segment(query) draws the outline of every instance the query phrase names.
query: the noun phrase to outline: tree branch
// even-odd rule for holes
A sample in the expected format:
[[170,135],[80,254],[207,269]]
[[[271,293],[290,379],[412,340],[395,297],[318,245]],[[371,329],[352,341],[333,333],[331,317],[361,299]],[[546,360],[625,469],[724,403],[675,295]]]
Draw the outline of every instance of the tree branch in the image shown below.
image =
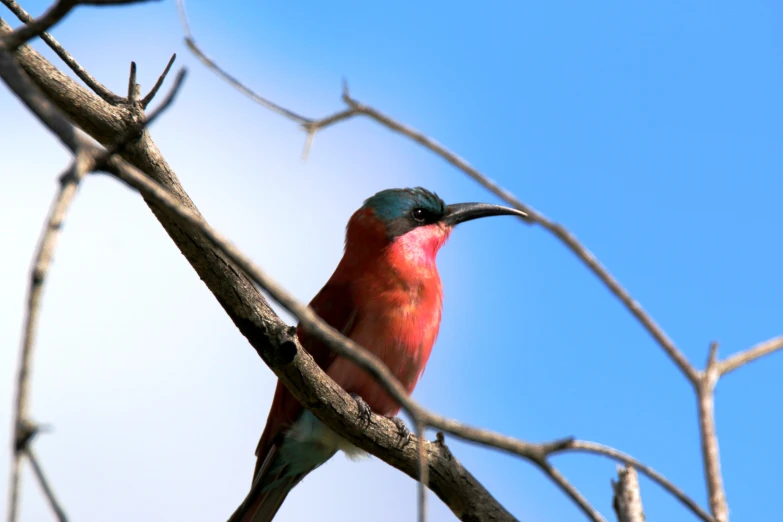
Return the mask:
[[716,522],[728,522],[728,507],[721,473],[720,458],[714,412],[714,389],[720,376],[717,360],[717,352],[718,344],[714,341],[710,347],[707,365],[694,384],[697,393],[698,413],[705,477],[711,510]]
[[31,447],[26,447],[25,452],[32,466],[39,483],[49,503],[59,522],[67,522],[68,520],[66,515],[62,507],[57,500],[36,456]]
[[142,108],[146,109],[149,104],[154,98],[160,88],[164,82],[166,77],[170,71],[173,64],[176,59],[176,52],[171,57],[165,68],[152,88],[146,96],[141,100]]
[[645,516],[643,510],[639,485],[638,481],[638,477],[634,468],[629,466],[624,467],[618,466],[618,482],[611,481],[614,494],[613,502],[613,506],[618,518],[618,522],[645,522]]
[[704,522],[715,522],[715,519],[679,488],[657,471],[641,462],[633,457],[610,447],[588,441],[574,440],[569,445],[551,452],[552,455],[563,452],[573,451],[591,453],[606,456],[624,464],[629,467],[635,468],[657,483],[672,495]]
[[37,251],[31,273],[22,346],[20,352],[16,391],[16,401],[13,425],[14,429],[14,451],[11,475],[8,521],[12,522],[16,520],[21,459],[27,450],[36,428],[28,418],[29,378],[40,303],[46,277],[53,258],[57,240],[61,231],[66,213],[77,191],[79,183],[92,166],[92,158],[78,150],[71,166],[60,178],[60,187],[53,201]]
[[[9,50],[14,50],[22,44],[33,38],[41,35],[60,21],[77,5],[91,5],[95,6],[108,5],[116,5],[145,2],[150,0],[58,0],[55,4],[46,11],[42,16],[37,19],[33,19],[28,16],[28,20],[23,20],[26,24],[5,38],[5,44]],[[10,9],[12,4],[18,8],[13,0],[2,0]]]
[[721,376],[725,375],[741,367],[762,357],[783,349],[783,335],[764,342],[760,343],[745,351],[733,355],[718,363],[718,371]]
[[[40,34],[41,38],[85,84],[104,100],[113,105],[118,105],[126,101],[121,97],[116,95],[88,73],[50,34],[45,32]],[[33,19],[22,7],[17,4],[15,0],[0,0],[19,20],[26,23],[31,23]]]

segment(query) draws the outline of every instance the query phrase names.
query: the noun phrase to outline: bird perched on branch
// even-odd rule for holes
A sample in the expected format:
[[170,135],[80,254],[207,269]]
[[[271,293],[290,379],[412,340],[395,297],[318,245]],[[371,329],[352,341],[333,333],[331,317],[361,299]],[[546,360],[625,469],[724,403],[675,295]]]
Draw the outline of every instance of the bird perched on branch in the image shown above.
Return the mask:
[[[437,336],[441,319],[442,290],[435,257],[457,224],[483,217],[502,215],[527,216],[524,212],[492,204],[468,203],[447,205],[433,192],[418,188],[384,190],[369,198],[352,216],[347,225],[344,255],[331,278],[310,303],[310,307],[328,324],[380,358],[410,394],[424,369]],[[279,380],[267,422],[256,451],[257,460],[251,492],[232,517],[231,522],[270,522],[289,492],[310,472],[328,460],[339,450],[359,452],[356,448],[327,427],[299,403]],[[348,360],[335,354],[314,335],[307,332],[300,325],[296,332],[302,345],[326,373],[357,401],[360,411],[367,416],[370,411],[391,418],[398,427],[401,437],[408,438],[410,434],[404,423],[396,416],[401,407],[371,376]]]

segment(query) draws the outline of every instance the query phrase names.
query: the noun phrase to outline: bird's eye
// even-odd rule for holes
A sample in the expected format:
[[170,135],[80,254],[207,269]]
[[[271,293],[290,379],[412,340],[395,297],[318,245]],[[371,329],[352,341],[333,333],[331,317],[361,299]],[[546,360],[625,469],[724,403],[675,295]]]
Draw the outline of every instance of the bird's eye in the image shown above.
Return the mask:
[[428,214],[425,210],[420,208],[415,208],[411,213],[411,215],[415,221],[422,223],[425,222]]

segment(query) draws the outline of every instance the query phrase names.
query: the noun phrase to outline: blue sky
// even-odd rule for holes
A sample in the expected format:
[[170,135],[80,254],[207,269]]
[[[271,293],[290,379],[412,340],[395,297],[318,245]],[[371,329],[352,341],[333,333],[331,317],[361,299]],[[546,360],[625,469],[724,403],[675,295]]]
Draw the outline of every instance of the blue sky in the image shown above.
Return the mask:
[[[355,97],[433,136],[521,198],[576,234],[660,323],[692,362],[702,367],[710,340],[718,340],[723,356],[783,333],[779,235],[783,125],[783,37],[780,31],[783,6],[774,2],[599,2],[476,3],[256,2],[209,3],[192,1],[187,5],[196,39],[210,55],[261,93],[306,115],[321,116],[340,108],[340,81],[346,77]],[[57,428],[35,445],[68,512],[76,520],[167,518],[224,520],[248,488],[255,450],[275,382],[138,198],[109,178],[88,178],[68,220],[46,292],[33,383],[33,416]],[[439,257],[446,298],[440,337],[415,397],[428,407],[462,420],[532,441],[573,435],[614,446],[656,467],[704,506],[705,500],[693,393],[671,362],[609,292],[559,243],[543,231],[506,218],[460,226]],[[497,200],[441,160],[368,121],[352,121],[319,134],[306,164],[299,160],[304,136],[296,127],[243,98],[199,65],[183,47],[175,6],[171,1],[144,6],[78,10],[53,33],[101,82],[122,93],[130,59],[139,63],[139,82],[148,89],[173,51],[191,72],[178,103],[155,126],[152,134],[204,215],[302,300],[309,300],[330,275],[341,254],[343,224],[364,198],[383,188],[424,184],[451,202]],[[0,417],[9,418],[27,272],[40,227],[67,155],[3,87],[0,102],[5,188],[0,194],[0,239],[9,248],[0,282]],[[716,412],[725,483],[732,520],[773,520],[781,456],[768,447],[783,435],[779,414],[783,356],[776,355],[732,374],[718,385]],[[279,514],[280,521],[312,517],[358,521],[381,505],[383,520],[413,519],[415,483],[374,459],[354,464],[339,456],[296,488]],[[581,513],[535,469],[513,458],[450,439],[452,450],[516,516],[525,521],[582,520]],[[613,462],[589,455],[558,456],[555,463],[610,520]],[[648,520],[693,520],[676,502],[644,478],[641,485]],[[41,520],[46,508],[29,474],[24,487],[23,520]],[[431,495],[431,519],[452,520],[450,512]],[[33,13],[41,13],[47,2],[22,2]]]

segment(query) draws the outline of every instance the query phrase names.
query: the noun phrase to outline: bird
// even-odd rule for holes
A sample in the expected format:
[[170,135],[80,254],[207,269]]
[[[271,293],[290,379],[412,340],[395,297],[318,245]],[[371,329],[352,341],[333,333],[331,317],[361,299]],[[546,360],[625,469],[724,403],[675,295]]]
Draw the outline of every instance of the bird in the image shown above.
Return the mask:
[[[436,256],[456,225],[474,219],[501,215],[528,216],[520,210],[486,203],[463,203],[446,205],[437,194],[421,187],[383,190],[366,199],[348,220],[343,256],[330,279],[308,305],[322,320],[379,358],[410,394],[414,389],[427,363],[438,334],[442,313],[442,286],[436,265]],[[341,449],[350,456],[362,455],[361,451],[331,430],[300,404],[279,379],[266,424],[256,450],[256,465],[250,492],[228,522],[268,522],[273,519],[290,491],[309,473],[327,461]],[[397,414],[401,407],[372,377],[346,358],[336,355],[316,336],[307,332],[300,323],[296,331],[299,341],[319,366],[357,402],[361,415],[368,417],[371,412],[390,418],[397,426],[401,439],[407,440],[411,433]]]

